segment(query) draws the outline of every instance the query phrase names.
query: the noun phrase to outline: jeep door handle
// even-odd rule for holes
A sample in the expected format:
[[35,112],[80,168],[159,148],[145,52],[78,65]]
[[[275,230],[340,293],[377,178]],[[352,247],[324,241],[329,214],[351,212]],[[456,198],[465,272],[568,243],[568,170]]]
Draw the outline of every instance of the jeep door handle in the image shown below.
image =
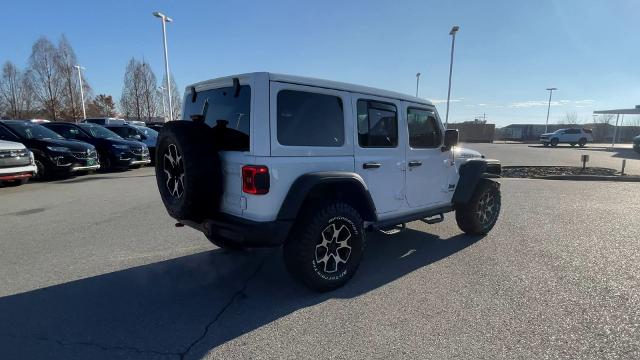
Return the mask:
[[382,164],[373,162],[369,162],[367,163],[363,163],[362,167],[364,168],[362,169],[373,169],[380,168]]
[[420,161],[415,160],[413,161],[409,161],[408,164],[409,167],[417,167],[422,165],[422,162]]

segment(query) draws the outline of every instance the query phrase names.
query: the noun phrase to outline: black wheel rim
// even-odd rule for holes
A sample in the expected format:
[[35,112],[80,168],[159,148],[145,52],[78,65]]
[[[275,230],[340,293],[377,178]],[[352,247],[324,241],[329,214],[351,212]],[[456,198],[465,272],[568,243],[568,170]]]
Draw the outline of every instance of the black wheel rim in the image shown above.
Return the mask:
[[494,222],[497,216],[499,209],[499,205],[495,194],[488,191],[482,194],[478,202],[477,210],[476,212],[478,220],[483,227],[488,226]]
[[174,144],[169,144],[166,148],[163,155],[163,168],[166,178],[165,185],[171,197],[177,199],[181,198],[184,193],[184,173],[183,158],[176,145]]
[[314,250],[314,259],[313,264],[316,271],[320,276],[326,279],[336,279],[342,277],[346,272],[346,268],[352,252],[352,231],[348,222],[341,220],[334,220],[322,230],[316,246]]

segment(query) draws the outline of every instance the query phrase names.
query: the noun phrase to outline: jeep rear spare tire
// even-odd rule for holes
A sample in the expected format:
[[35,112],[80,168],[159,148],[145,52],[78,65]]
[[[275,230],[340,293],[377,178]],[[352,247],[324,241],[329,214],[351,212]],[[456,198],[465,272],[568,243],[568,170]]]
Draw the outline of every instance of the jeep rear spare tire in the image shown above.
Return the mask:
[[217,209],[222,193],[222,180],[220,159],[211,137],[211,128],[202,123],[187,121],[173,121],[163,126],[158,138],[155,164],[157,185],[163,202],[169,214],[177,220],[186,220],[199,222],[212,215]]

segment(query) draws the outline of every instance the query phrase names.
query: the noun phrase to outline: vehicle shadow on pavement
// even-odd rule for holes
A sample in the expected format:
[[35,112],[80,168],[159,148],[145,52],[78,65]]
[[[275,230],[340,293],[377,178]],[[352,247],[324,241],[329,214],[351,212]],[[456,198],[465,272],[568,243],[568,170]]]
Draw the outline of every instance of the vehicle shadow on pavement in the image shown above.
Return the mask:
[[379,288],[418,269],[443,259],[475,243],[479,238],[460,235],[446,239],[409,229],[402,233],[391,236],[370,234],[364,260],[356,276],[344,287],[333,292],[322,294],[312,292],[291,280],[284,268],[280,249],[261,249],[232,253],[218,249],[128,269],[0,298],[0,358],[38,359],[42,358],[93,359],[200,358],[220,345],[304,308],[319,304],[329,299],[357,297]]

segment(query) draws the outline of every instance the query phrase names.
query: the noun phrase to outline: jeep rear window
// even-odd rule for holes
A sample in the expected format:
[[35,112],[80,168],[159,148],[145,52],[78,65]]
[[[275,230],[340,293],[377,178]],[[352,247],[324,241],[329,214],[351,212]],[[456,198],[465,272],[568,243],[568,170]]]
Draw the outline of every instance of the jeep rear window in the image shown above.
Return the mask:
[[191,120],[193,115],[205,115],[205,123],[215,129],[222,129],[219,133],[224,140],[218,145],[220,150],[230,150],[249,151],[250,143],[250,118],[251,88],[247,85],[242,85],[236,97],[233,87],[227,87],[208,90],[198,91],[194,102],[191,94],[186,94],[183,113],[184,120]]

